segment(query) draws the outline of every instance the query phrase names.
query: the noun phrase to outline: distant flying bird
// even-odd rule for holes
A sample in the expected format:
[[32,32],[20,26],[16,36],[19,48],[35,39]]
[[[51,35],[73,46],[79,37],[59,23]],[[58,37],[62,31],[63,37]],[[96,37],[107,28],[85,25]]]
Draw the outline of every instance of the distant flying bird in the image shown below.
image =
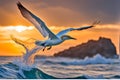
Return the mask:
[[97,22],[97,21],[90,26],[88,26],[77,28],[69,28],[61,31],[57,34],[56,35],[49,29],[48,28],[44,22],[39,18],[32,13],[28,10],[19,2],[18,1],[17,5],[20,11],[24,18],[25,18],[33,24],[43,36],[44,37],[48,37],[48,39],[43,41],[37,40],[35,42],[36,45],[44,47],[43,52],[47,46],[48,47],[47,50],[51,49],[52,46],[57,45],[65,41],[66,40],[70,40],[71,39],[76,40],[76,39],[68,35],[66,35],[67,33],[71,31],[77,30],[79,30],[77,31],[82,30],[94,27],[94,25],[98,24],[100,22]]

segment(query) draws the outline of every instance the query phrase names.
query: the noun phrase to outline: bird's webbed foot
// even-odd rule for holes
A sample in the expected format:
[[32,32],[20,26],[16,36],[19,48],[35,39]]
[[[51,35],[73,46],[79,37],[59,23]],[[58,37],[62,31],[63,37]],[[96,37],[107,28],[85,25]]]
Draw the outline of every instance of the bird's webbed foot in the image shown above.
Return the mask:
[[49,46],[49,48],[46,49],[49,50],[53,47],[51,46]]

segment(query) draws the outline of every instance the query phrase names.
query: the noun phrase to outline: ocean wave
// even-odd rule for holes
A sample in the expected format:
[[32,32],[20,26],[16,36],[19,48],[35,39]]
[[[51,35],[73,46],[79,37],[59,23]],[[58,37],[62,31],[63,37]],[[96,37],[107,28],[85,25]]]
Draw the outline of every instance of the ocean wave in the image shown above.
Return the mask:
[[[22,61],[18,60],[13,60],[15,61],[5,64],[1,64],[0,67],[0,78],[3,79],[102,79],[106,78],[104,79],[109,78],[120,78],[120,77],[119,73],[117,76],[116,74],[111,76],[111,75],[106,77],[105,75],[100,74],[92,75],[85,73],[83,73],[78,76],[78,75],[75,77],[71,77],[63,78],[57,77],[54,75],[53,77],[53,74],[49,73],[42,68],[39,67],[35,65],[36,64],[30,66],[23,63]],[[107,59],[98,54],[99,55],[94,56],[93,58],[89,58],[87,57],[84,59],[76,59],[60,58],[53,58],[51,57],[39,59],[40,63],[41,62],[40,64],[47,66],[49,66],[45,64],[51,64],[57,67],[59,65],[55,65],[53,64],[58,64],[64,67],[61,68],[67,67],[63,65],[67,65],[71,66],[75,65],[79,65],[77,66],[93,64],[92,66],[94,66],[94,64],[114,64],[114,60],[112,59]],[[71,67],[73,70],[74,68],[73,72],[73,74],[76,68]],[[50,69],[55,69],[51,67]],[[65,68],[66,70],[68,69],[66,68]],[[118,62],[117,64],[119,65]],[[103,68],[105,67],[101,67]],[[106,69],[102,69],[104,70]]]
[[[23,69],[19,68],[21,67],[12,63],[9,63],[7,64],[0,65],[0,78],[3,79],[63,79],[63,78],[60,78],[55,77],[43,72],[43,71],[36,68],[32,68],[28,70]],[[83,79],[92,78],[94,77],[90,77],[86,75],[82,75],[82,76],[71,78],[64,78],[64,79]],[[21,73],[22,71],[22,75]]]
[[[23,68],[21,70],[21,66],[19,66],[13,63],[10,63],[6,64],[0,65],[0,78],[3,79],[3,78],[6,79],[54,79],[56,78],[52,76],[47,74],[40,70],[36,68],[32,68],[28,70],[27,68],[27,70]],[[28,67],[27,65],[26,67]]]
[[53,64],[57,64],[68,65],[82,65],[95,64],[110,64],[114,63],[114,60],[113,59],[109,59],[104,57],[99,54],[95,55],[95,56],[91,58],[87,57],[84,59],[75,59],[65,58],[57,57],[57,59],[55,58],[51,58],[45,59],[44,63],[47,64],[51,64],[49,63]]
[[[53,76],[44,72],[45,71],[37,68],[35,68],[35,67],[28,70],[27,68],[27,70],[23,68],[21,70],[21,66],[19,64],[19,66],[13,63],[7,63],[9,64],[4,64],[0,65],[0,78],[3,79],[104,79],[108,78],[103,76],[105,75],[95,75],[97,76],[85,75],[83,74],[79,76],[75,77],[62,78],[56,77]],[[120,78],[120,75],[113,75],[115,76],[111,76],[111,78]],[[28,67],[27,65],[26,67]]]

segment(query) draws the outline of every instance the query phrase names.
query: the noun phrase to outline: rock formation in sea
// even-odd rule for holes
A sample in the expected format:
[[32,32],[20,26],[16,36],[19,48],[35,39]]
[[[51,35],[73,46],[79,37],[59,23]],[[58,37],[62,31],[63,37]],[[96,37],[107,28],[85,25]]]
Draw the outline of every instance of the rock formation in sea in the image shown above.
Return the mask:
[[116,53],[116,48],[114,44],[112,43],[111,39],[106,38],[102,37],[101,37],[97,40],[89,40],[87,43],[83,43],[74,47],[70,47],[70,48],[65,50],[58,53],[55,53],[54,56],[57,57],[62,57],[77,58],[84,59],[86,57],[92,57],[97,54],[99,54],[107,58],[113,58],[118,55]]

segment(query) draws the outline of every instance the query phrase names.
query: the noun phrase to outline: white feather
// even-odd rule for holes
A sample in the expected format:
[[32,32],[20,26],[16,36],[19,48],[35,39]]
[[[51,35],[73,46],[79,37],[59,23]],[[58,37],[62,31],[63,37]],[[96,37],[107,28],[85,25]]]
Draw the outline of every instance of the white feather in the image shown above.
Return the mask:
[[55,39],[58,37],[56,35],[49,30],[43,21],[32,13],[28,10],[19,2],[17,3],[19,4],[17,4],[20,11],[23,16],[24,17],[33,24],[34,24],[34,25],[43,36],[46,37],[48,36],[50,39]]
[[69,28],[61,31],[57,34],[57,38],[58,36],[59,38],[64,35],[71,31],[78,30],[83,30],[94,27],[95,26],[84,26],[86,27],[74,28]]

